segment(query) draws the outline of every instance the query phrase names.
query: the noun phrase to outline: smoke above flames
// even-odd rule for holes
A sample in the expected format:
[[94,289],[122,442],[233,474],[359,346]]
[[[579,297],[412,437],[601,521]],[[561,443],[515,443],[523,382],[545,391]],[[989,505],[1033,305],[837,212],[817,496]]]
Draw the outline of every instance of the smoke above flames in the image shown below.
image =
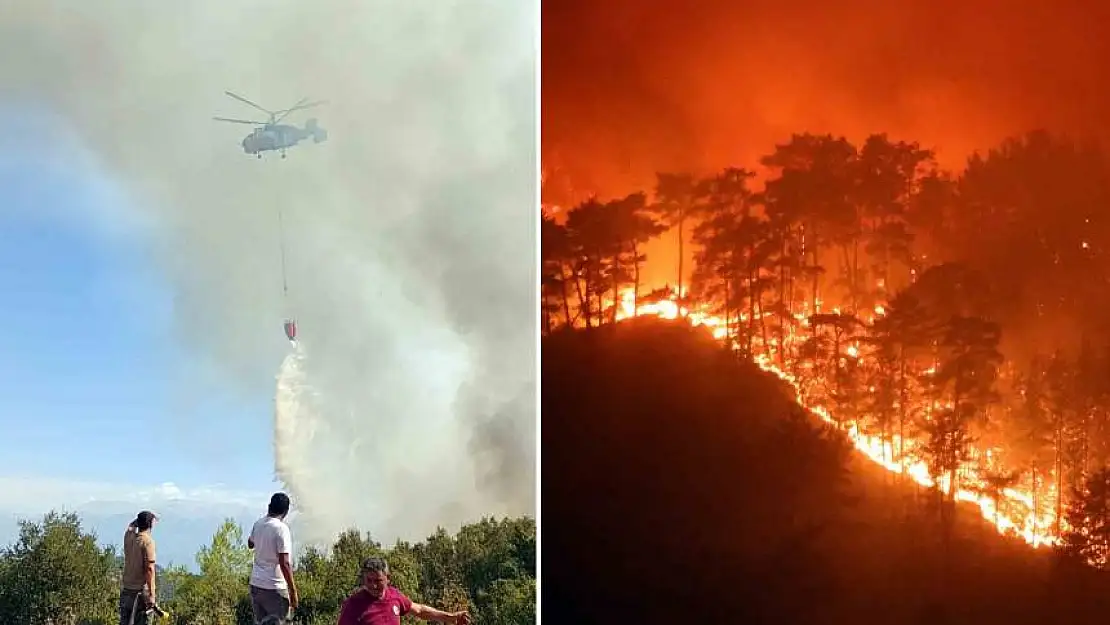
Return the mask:
[[1038,128],[1110,137],[1103,111],[1110,107],[1106,76],[1110,45],[1098,26],[1110,19],[1110,4],[1073,0],[1048,4],[1034,0],[969,2],[912,0],[897,3],[869,0],[776,2],[772,0],[680,2],[673,0],[564,0],[543,5],[543,163],[556,181],[581,194],[619,195],[647,187],[656,171],[710,172],[730,165],[755,167],[758,159],[795,132],[834,133],[859,142],[870,133],[884,133],[937,150],[944,166],[958,168],[969,151],[989,148],[1006,136]]

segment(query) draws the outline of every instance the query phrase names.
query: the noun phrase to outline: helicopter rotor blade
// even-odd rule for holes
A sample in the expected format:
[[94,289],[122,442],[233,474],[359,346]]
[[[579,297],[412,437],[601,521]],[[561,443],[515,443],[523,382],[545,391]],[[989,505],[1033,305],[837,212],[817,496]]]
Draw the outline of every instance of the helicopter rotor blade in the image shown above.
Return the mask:
[[299,105],[294,109],[297,110],[304,109],[322,105],[329,102],[326,100],[321,100],[317,101],[311,102],[304,104]]
[[324,104],[325,104],[329,101],[323,100],[312,102],[302,104],[300,103],[292,108],[277,112],[281,114],[279,119],[283,118],[291,112],[306,109]]
[[275,112],[275,118],[273,123],[279,123],[283,119],[291,112],[298,109],[298,107],[303,106],[308,99],[309,98],[305,97],[300,100],[291,108]]
[[233,93],[229,91],[225,91],[225,94],[229,96],[253,107],[261,111],[266,113],[271,116],[275,116],[275,113],[266,109],[243,97]]
[[266,122],[261,122],[245,120],[229,118],[217,117],[213,117],[214,120],[222,121],[226,122],[244,124],[260,126],[266,125]]

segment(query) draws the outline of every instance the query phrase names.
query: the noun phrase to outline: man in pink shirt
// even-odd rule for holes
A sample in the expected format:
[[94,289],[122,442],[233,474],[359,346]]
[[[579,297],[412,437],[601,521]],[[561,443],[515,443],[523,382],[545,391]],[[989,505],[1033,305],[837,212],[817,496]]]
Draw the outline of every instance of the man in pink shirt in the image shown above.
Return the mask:
[[362,586],[345,600],[340,613],[338,625],[399,625],[401,616],[409,614],[425,621],[434,621],[459,625],[469,625],[470,619],[468,613],[464,611],[448,613],[412,601],[399,590],[389,584],[389,567],[383,558],[373,557],[366,560],[362,565],[360,574]]

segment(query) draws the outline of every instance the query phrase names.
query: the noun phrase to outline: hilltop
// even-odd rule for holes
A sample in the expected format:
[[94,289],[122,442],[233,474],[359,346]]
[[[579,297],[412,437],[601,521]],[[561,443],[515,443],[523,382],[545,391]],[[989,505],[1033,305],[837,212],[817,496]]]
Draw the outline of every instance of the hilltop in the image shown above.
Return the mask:
[[943,538],[933,494],[900,482],[851,450],[842,437],[801,409],[786,384],[726,351],[704,331],[676,322],[642,318],[588,331],[562,331],[545,338],[542,347],[542,405],[544,548],[544,616],[559,622],[606,622],[615,614],[630,615],[640,623],[684,621],[830,623],[998,623],[1099,622],[1110,605],[1110,587],[1102,575],[1000,535],[971,510],[960,510],[950,541]]

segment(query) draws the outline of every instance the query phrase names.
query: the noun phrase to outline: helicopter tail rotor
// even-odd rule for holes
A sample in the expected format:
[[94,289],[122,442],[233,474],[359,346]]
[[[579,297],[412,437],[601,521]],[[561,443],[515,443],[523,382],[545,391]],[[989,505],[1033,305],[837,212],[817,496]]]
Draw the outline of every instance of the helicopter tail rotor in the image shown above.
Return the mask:
[[319,126],[317,121],[315,118],[311,118],[305,121],[305,132],[313,136],[314,143],[320,143],[326,140],[328,135],[326,130],[320,127]]

